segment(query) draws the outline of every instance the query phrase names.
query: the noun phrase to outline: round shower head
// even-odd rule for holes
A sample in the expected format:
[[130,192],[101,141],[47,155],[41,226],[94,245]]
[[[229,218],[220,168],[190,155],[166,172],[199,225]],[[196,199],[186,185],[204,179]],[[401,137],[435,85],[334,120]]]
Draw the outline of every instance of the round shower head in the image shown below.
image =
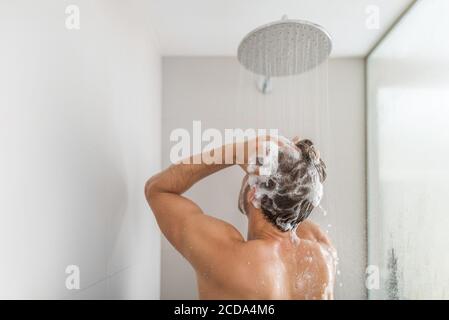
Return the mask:
[[273,76],[285,76],[299,74],[311,69],[317,66],[327,59],[331,51],[332,46],[331,37],[324,28],[316,24],[301,20],[282,19],[282,20],[264,25],[250,32],[241,42],[238,48],[238,59],[243,66],[254,73],[268,77]]

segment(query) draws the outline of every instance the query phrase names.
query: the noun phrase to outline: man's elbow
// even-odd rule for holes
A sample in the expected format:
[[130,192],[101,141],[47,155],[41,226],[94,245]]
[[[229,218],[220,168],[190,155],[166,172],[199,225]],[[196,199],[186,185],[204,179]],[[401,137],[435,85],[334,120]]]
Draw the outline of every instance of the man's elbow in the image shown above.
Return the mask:
[[157,185],[157,175],[155,175],[156,176],[152,176],[150,179],[149,178],[145,184],[145,186],[144,190],[145,196],[148,202],[150,202],[150,199],[156,194],[158,190]]

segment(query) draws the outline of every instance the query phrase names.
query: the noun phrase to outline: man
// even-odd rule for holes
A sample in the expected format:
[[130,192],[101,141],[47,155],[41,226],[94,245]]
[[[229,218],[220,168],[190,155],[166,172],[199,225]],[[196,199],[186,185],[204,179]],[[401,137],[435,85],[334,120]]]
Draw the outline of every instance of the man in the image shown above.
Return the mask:
[[[174,247],[191,263],[196,272],[200,299],[332,299],[336,261],[336,254],[327,236],[314,224],[306,219],[314,208],[319,204],[322,194],[322,184],[326,177],[325,166],[313,144],[308,140],[277,140],[275,149],[271,137],[259,137],[246,142],[226,145],[207,153],[208,158],[212,154],[222,160],[217,164],[205,164],[200,161],[205,155],[197,155],[190,158],[190,164],[176,164],[149,179],[145,187],[145,194],[162,232]],[[218,171],[236,164],[241,165],[245,172],[239,199],[239,209],[248,217],[248,229],[246,241],[235,227],[223,221],[204,214],[198,205],[181,195],[198,181]],[[269,173],[262,175],[261,170],[267,161],[270,145],[272,150],[278,150],[274,167]],[[238,163],[237,150],[245,150],[243,163]]]

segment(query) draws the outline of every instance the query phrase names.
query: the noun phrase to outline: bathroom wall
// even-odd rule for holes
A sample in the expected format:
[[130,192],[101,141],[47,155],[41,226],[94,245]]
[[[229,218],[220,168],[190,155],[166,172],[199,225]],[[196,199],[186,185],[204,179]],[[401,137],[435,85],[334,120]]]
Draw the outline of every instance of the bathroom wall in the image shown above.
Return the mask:
[[[364,59],[337,59],[329,61],[329,89],[330,147],[326,161],[331,169],[326,191],[332,196],[332,203],[327,206],[328,213],[325,217],[322,212],[314,212],[313,219],[326,229],[338,250],[340,259],[336,288],[336,299],[362,299],[366,297],[364,282],[366,259],[365,163]],[[164,166],[169,165],[170,148],[173,144],[169,138],[171,131],[176,128],[184,128],[192,132],[192,120],[201,120],[203,130],[207,128],[216,128],[221,129],[251,126],[252,115],[262,118],[273,128],[281,128],[291,121],[286,116],[294,110],[283,111],[280,105],[264,105],[265,112],[261,114],[254,103],[235,109],[236,99],[246,96],[259,96],[252,93],[255,88],[253,81],[242,81],[242,72],[235,58],[221,57],[164,57],[163,62],[162,158]],[[234,224],[246,236],[246,219],[237,211],[237,198],[242,176],[241,168],[233,167],[209,177],[192,188],[187,195],[200,204],[204,211]],[[162,262],[161,299],[197,299],[194,271],[164,238],[162,244]],[[274,85],[273,95],[285,94],[287,88]],[[314,101],[313,92],[308,92],[302,101]],[[305,133],[297,132],[300,136]],[[310,104],[309,109],[314,107]]]
[[[26,1],[0,1],[0,253],[0,298],[150,298],[157,299],[160,295],[160,234],[143,196],[144,181],[160,168],[160,115],[161,69],[160,58],[147,13],[147,2],[142,0],[122,1],[118,0]],[[70,4],[77,5],[80,11],[80,29],[66,29],[66,7]],[[67,290],[65,268],[75,264],[80,270],[80,289]]]

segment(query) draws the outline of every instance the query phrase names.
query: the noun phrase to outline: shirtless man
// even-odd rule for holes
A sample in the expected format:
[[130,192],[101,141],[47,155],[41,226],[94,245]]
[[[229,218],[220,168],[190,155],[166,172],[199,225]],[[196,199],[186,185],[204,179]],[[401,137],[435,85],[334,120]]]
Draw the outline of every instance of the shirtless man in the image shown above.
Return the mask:
[[[195,268],[200,299],[332,299],[336,261],[336,253],[326,235],[313,223],[305,219],[318,204],[322,195],[322,183],[325,179],[325,165],[310,140],[286,140],[282,143],[278,142],[278,165],[271,174],[263,176],[247,165],[254,156],[249,150],[260,151],[261,147],[271,137],[260,137],[243,143],[225,145],[209,153],[223,155],[223,164],[175,164],[149,179],[145,187],[145,194],[162,232],[169,241],[190,263]],[[245,172],[239,199],[239,208],[248,218],[247,240],[243,237],[237,229],[230,224],[205,214],[198,205],[181,195],[198,181],[216,172],[237,163],[236,152],[241,146],[246,150],[243,164],[239,163]],[[202,155],[190,157],[191,163],[195,163],[194,158]]]

